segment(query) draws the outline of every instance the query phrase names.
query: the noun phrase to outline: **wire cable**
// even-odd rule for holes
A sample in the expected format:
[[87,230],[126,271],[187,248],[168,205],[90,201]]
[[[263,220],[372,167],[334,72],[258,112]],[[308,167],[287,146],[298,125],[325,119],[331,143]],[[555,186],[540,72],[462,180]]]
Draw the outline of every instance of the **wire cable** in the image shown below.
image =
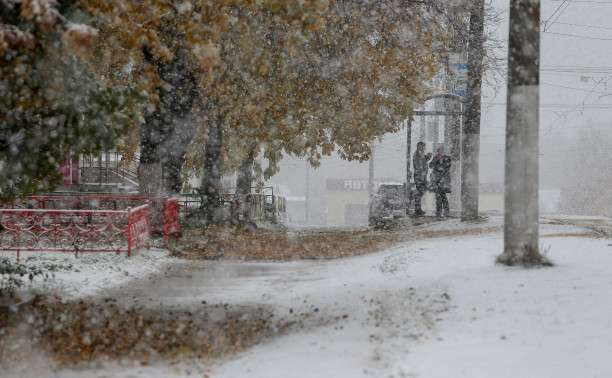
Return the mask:
[[[571,1],[572,0],[563,0],[563,1],[559,6],[551,15],[547,20],[542,22],[542,23],[544,26],[544,31],[546,31],[548,24],[552,17],[554,17],[561,8],[565,5],[565,7],[559,14],[555,20],[563,13],[568,6]],[[550,26],[555,22],[553,21]]]
[[569,0],[566,4],[565,8],[559,12],[559,13],[555,19],[548,25],[548,29],[549,28],[554,25],[554,24],[565,11],[569,6],[572,1],[573,0]]
[[567,23],[561,22],[557,22],[558,25],[574,26],[581,27],[593,28],[597,29],[612,30],[612,27],[608,27],[591,25],[581,24]]
[[593,40],[612,41],[612,38],[608,38],[594,37],[577,35],[565,33],[551,32],[544,30],[542,33],[554,35],[566,36],[576,38]]

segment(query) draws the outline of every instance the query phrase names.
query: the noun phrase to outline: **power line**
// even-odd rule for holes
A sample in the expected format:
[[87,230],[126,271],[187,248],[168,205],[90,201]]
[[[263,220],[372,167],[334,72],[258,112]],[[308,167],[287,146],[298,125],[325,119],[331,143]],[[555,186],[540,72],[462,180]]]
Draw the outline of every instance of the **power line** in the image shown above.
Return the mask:
[[[579,109],[579,107],[572,110],[569,110],[556,116],[558,117],[549,123],[548,128],[549,129],[547,133],[551,133],[556,130],[565,123],[581,114],[581,112],[576,114],[568,119],[568,115],[574,112]],[[605,88],[607,87],[607,83],[612,77],[610,75],[606,80],[602,79],[595,84],[590,92],[586,95],[582,101],[581,100],[582,105],[585,105],[585,102],[592,93],[602,93],[600,92],[596,92],[594,91],[599,85],[603,83]],[[554,123],[561,119],[563,116],[565,119],[556,125],[556,129],[553,127]],[[603,95],[592,101],[590,105],[592,105],[603,97]],[[607,94],[605,92],[602,94]]]
[[[612,109],[612,104],[585,105],[575,104],[540,104],[539,107],[542,108],[562,108],[591,109]],[[483,105],[490,106],[505,106],[508,104],[504,102],[495,103],[483,103]]]
[[540,72],[554,72],[573,73],[577,72],[584,73],[600,73],[607,74],[612,73],[612,67],[608,68],[608,67],[595,68],[597,67],[588,67],[572,66],[562,67],[560,66],[556,68],[541,68],[546,66],[541,66]]
[[[555,72],[568,73],[581,73],[598,74],[602,74],[606,75],[608,74],[612,74],[612,66],[604,66],[600,67],[590,66],[582,66],[572,65],[568,66],[550,65],[540,65],[540,72],[543,73]],[[506,68],[499,69],[504,72],[506,71]]]
[[[564,12],[568,7],[572,0],[566,1],[568,0],[564,0],[562,4],[553,13],[545,22],[544,20],[544,32],[546,32],[547,26],[549,29]],[[562,9],[554,20],[548,26],[548,23],[553,16],[559,11],[564,4],[565,4],[565,8]]]
[[546,24],[561,8],[566,4],[567,0],[562,0],[562,4],[556,9],[546,21],[543,21],[544,24],[546,25]]
[[542,33],[565,36],[577,38],[593,40],[612,41],[612,38],[607,38],[593,37],[576,35],[565,33],[564,33],[551,32],[543,30]]
[[561,65],[547,64],[543,64],[539,66],[542,67],[561,68],[571,68],[575,67],[582,68],[591,69],[595,69],[610,68],[610,66],[588,66],[568,65]]
[[[568,77],[579,78],[590,77],[592,76],[584,75],[566,74],[562,73],[550,72],[539,72],[543,75],[559,76],[564,77]],[[603,76],[598,76],[599,78],[603,78]]]
[[601,94],[606,95],[611,95],[612,93],[606,91],[602,92],[595,91],[591,90],[578,88],[560,85],[553,84],[540,82],[540,85],[544,85],[562,88],[580,91],[585,91],[585,92]]
[[612,30],[612,28],[610,27],[597,26],[593,25],[579,24],[569,23],[557,22],[558,25],[574,26],[592,28],[599,29]]
[[[612,4],[612,1],[606,1],[588,0],[573,0],[573,3],[585,3],[604,4]],[[560,2],[558,1],[564,2],[568,0],[549,0],[547,1],[554,2]]]

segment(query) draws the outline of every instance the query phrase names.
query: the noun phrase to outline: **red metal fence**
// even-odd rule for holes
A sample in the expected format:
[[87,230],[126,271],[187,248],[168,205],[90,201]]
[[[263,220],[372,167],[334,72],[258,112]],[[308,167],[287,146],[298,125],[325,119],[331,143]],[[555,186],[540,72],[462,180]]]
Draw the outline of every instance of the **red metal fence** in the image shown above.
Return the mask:
[[13,202],[9,202],[5,203],[0,202],[0,209],[28,209],[27,202],[20,199],[21,198],[16,198]]
[[0,225],[3,229],[0,233],[0,250],[17,251],[17,260],[20,256],[20,251],[61,251],[84,252],[126,252],[130,257],[132,250],[145,245],[149,246],[149,206],[145,204],[136,208],[119,211],[113,210],[58,210],[36,209],[0,209]]
[[150,217],[150,231],[163,232],[164,236],[164,248],[167,244],[167,238],[171,233],[175,233],[178,239],[180,230],[179,221],[179,199],[167,197],[145,197],[123,196],[29,196],[26,198],[27,204],[27,208],[42,209],[62,209],[85,210],[123,210],[145,204],[149,204]]
[[131,248],[137,248],[144,245],[146,243],[149,249],[150,235],[150,221],[149,204],[138,207],[134,209],[128,208],[128,256],[131,256]]
[[179,198],[166,198],[164,210],[164,247],[166,247],[166,239],[169,234],[176,233],[177,242],[180,235],[179,212]]

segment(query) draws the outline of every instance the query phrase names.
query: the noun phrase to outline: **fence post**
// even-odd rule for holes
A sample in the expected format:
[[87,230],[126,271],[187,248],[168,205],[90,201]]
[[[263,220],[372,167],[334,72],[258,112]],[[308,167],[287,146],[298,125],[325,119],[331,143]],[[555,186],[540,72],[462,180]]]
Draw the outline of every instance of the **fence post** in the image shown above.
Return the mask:
[[131,235],[133,227],[133,221],[131,213],[131,207],[128,207],[127,211],[128,223],[127,237],[128,241],[128,257],[131,257],[131,243],[132,239]]
[[163,229],[164,237],[164,248],[166,248],[167,239],[166,238],[167,234],[166,229],[167,231],[168,213],[168,197],[166,196],[164,200],[164,231]]
[[148,236],[147,241],[147,250],[150,251],[150,241],[151,237],[150,222],[150,208],[148,204],[147,205],[147,232]]
[[21,235],[21,230],[20,226],[17,230],[17,261],[18,263],[20,259],[20,255]]
[[200,194],[200,201],[202,208],[202,217],[203,221],[202,234],[204,235],[206,231],[207,219],[207,204],[205,200],[204,199],[204,195],[202,194]]
[[232,204],[231,209],[232,216],[231,217],[234,222],[238,222],[239,217],[238,216],[238,201],[239,200],[235,199],[230,203]]

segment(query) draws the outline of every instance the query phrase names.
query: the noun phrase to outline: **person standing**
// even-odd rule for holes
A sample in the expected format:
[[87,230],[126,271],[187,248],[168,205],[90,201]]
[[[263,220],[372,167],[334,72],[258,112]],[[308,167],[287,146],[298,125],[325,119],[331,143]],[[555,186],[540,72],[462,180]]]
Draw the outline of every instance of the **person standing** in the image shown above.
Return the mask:
[[449,204],[447,194],[451,192],[451,179],[450,175],[451,161],[450,157],[446,155],[444,147],[439,147],[437,150],[437,154],[428,165],[432,169],[431,178],[431,183],[436,196],[436,216],[442,216],[440,215],[448,216],[449,212]]
[[422,209],[421,204],[421,200],[427,189],[428,162],[432,157],[432,153],[425,154],[425,143],[421,141],[417,143],[417,148],[413,156],[414,179],[415,183],[416,191],[414,195],[415,211],[414,215],[424,215],[425,213]]

